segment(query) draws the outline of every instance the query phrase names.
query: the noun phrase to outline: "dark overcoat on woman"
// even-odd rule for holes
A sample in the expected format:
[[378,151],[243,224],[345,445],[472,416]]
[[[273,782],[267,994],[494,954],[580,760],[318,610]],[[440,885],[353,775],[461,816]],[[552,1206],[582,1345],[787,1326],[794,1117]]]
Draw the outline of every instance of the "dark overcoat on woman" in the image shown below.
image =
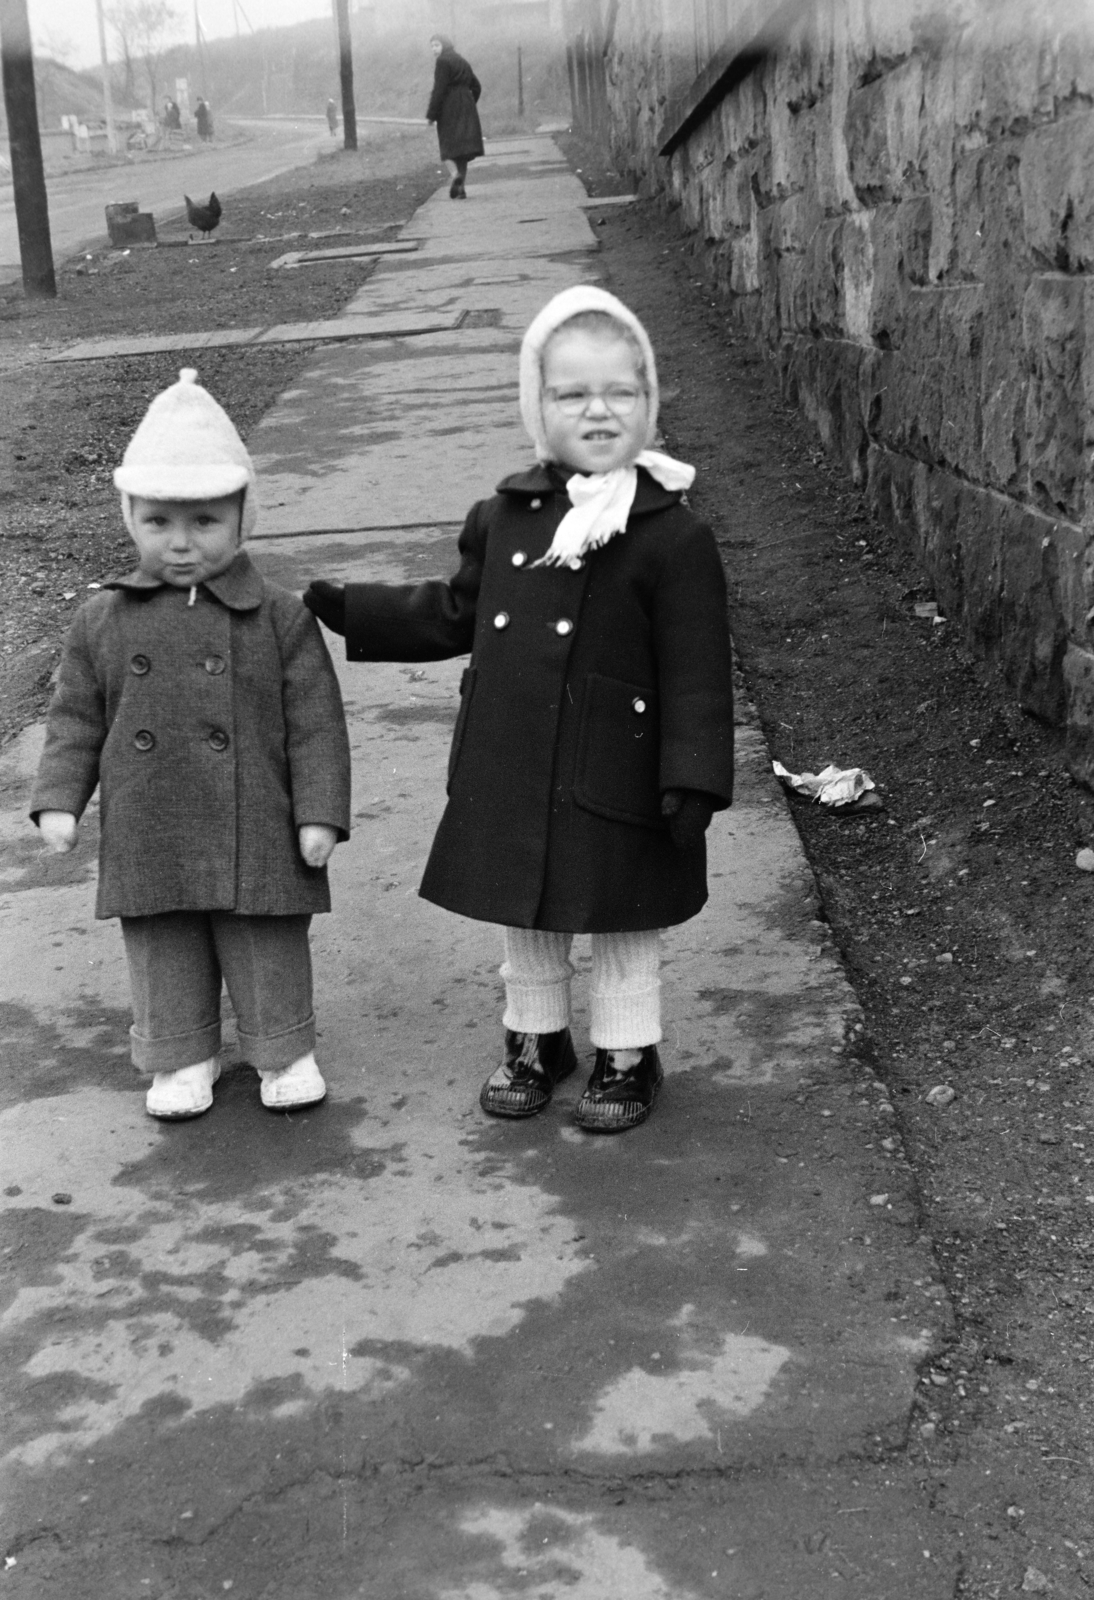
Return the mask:
[[465,916],[511,926],[580,933],[655,929],[686,921],[700,910],[707,895],[705,843],[675,847],[661,813],[661,795],[672,788],[704,790],[720,810],[731,803],[733,774],[732,672],[724,574],[711,530],[641,469],[628,529],[572,567],[536,567],[569,505],[562,474],[541,466],[503,480],[495,497],[473,506],[459,540],[460,566],[453,579],[409,585],[351,584],[345,590],[346,655],[350,661],[442,659],[470,651],[449,763],[448,801],[419,891],[428,900]]
[[457,53],[450,44],[446,44],[435,61],[434,84],[426,115],[427,121],[436,123],[441,160],[468,160],[483,156],[484,151],[481,127],[477,109],[481,86],[469,63]]
[[302,915],[331,909],[326,870],[307,867],[300,854],[296,830],[306,823],[326,823],[345,839],[349,833],[350,757],[338,683],[317,623],[296,596],[264,580],[242,551],[225,571],[199,584],[193,605],[188,590],[171,587],[138,570],[108,586],[79,610],[66,641],[30,810],[81,813],[100,785],[100,867],[96,916],[136,917],[172,911],[221,910],[253,915]]

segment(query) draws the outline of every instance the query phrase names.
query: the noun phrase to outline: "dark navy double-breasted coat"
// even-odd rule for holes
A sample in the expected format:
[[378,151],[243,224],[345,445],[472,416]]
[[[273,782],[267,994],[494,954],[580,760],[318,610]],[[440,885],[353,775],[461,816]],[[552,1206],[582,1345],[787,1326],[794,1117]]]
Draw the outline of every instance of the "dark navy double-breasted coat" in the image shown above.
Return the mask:
[[460,566],[453,578],[410,585],[346,585],[346,654],[351,661],[440,659],[471,652],[449,762],[448,801],[420,887],[423,897],[459,914],[512,926],[576,932],[633,931],[675,925],[695,915],[707,899],[705,844],[676,848],[660,813],[661,794],[671,787],[706,791],[720,810],[731,803],[733,775],[732,673],[724,575],[713,535],[681,502],[642,471],[627,530],[587,556],[578,569],[536,566],[569,504],[562,479],[539,467],[504,480],[494,497],[473,506],[459,539]]

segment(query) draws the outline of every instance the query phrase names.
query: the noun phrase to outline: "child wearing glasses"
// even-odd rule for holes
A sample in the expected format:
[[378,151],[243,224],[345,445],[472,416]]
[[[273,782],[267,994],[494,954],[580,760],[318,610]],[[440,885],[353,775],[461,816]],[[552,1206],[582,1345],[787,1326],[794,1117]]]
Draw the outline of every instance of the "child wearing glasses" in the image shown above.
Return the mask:
[[650,448],[656,432],[658,389],[653,350],[639,319],[605,290],[581,285],[556,296],[531,322],[520,355],[520,404],[538,464],[501,481],[494,496],[472,506],[459,540],[460,565],[452,578],[405,585],[312,583],[304,601],[323,622],[346,637],[349,661],[430,661],[470,653],[449,761],[448,799],[419,892],[447,910],[502,925],[505,1049],[479,1094],[482,1109],[495,1117],[524,1118],[540,1113],[577,1063],[570,1031],[573,936],[592,935],[591,1035],[596,1064],[574,1111],[578,1126],[591,1133],[621,1133],[648,1118],[660,1087],[659,931],[694,917],[707,898],[705,832],[713,813],[731,803],[733,768],[731,656],[724,576],[713,535],[681,501],[694,470]]

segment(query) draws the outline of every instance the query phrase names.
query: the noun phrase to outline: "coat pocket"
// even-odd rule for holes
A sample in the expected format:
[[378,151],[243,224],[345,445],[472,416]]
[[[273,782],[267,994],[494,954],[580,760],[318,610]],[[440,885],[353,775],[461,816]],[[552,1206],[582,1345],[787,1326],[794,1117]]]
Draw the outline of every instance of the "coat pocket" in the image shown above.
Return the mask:
[[464,738],[478,671],[476,667],[471,666],[463,671],[460,681],[460,690],[461,702],[454,730],[449,756],[447,778],[447,787],[450,792]]
[[611,819],[649,827],[662,827],[659,784],[660,752],[659,710],[656,693],[646,687],[591,673],[585,683],[580,721],[574,799],[582,808]]

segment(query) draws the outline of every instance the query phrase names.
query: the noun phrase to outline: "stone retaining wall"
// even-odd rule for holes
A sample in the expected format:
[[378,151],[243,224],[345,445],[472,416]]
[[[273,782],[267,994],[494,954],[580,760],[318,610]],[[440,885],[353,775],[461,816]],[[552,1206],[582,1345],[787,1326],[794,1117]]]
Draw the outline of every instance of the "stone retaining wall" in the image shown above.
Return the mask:
[[[1066,727],[1073,771],[1094,785],[1094,490],[1091,447],[1094,439],[1094,14],[1086,0],[1012,5],[1009,0],[823,0],[782,8],[780,39],[685,135],[668,159],[658,153],[680,121],[687,88],[705,64],[696,55],[695,0],[622,0],[607,63],[616,159],[680,208],[735,316],[763,345],[825,443],[919,552],[943,610],[982,653],[1000,663],[1024,708]],[[754,38],[758,7],[749,0],[719,0],[730,12],[731,38],[707,70],[708,79]]]

